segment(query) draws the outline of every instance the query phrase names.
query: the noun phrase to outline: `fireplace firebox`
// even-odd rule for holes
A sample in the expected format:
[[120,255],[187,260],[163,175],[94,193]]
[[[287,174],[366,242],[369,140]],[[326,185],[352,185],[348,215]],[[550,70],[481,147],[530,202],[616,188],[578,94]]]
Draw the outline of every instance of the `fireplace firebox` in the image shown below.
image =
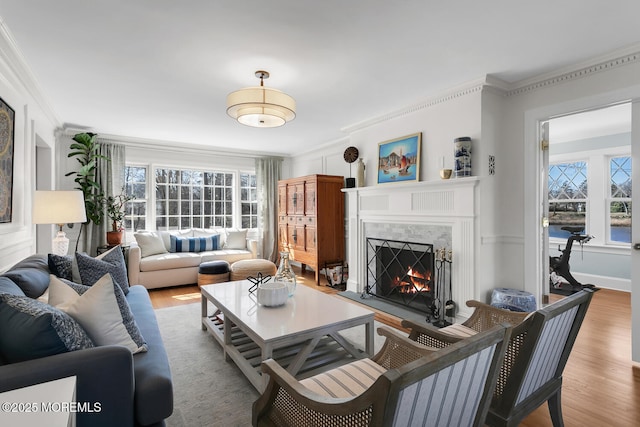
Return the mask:
[[367,282],[365,293],[388,301],[397,304],[414,309],[426,314],[429,319],[435,315],[435,281],[434,254],[433,245],[429,244],[373,238],[367,238]]

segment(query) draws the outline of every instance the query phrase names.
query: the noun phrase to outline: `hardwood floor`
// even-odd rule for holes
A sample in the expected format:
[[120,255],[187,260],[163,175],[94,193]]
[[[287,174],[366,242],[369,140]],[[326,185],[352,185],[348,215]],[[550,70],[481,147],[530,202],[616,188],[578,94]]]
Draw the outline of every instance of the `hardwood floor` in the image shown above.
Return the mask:
[[[562,404],[565,426],[614,426],[619,427],[640,425],[640,365],[631,362],[631,317],[630,294],[603,289],[595,293],[565,370],[562,394]],[[149,291],[154,308],[158,308],[200,302],[199,287],[194,285],[161,289]],[[553,426],[547,408],[544,404],[522,422],[520,426],[533,427]],[[327,286],[316,286],[312,272],[301,273],[297,268],[298,285],[311,286],[325,293],[334,294],[339,292]],[[400,319],[382,312],[376,311],[376,320],[400,329]],[[551,295],[551,302],[561,298],[555,295]]]

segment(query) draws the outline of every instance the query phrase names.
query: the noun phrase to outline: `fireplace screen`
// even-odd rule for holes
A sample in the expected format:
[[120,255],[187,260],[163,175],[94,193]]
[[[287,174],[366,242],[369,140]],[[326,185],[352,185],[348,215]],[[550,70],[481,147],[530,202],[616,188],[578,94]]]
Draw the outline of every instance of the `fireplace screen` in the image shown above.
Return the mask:
[[365,293],[405,306],[427,313],[428,317],[433,314],[434,304],[434,256],[433,245],[429,244],[371,238],[367,238],[367,282]]

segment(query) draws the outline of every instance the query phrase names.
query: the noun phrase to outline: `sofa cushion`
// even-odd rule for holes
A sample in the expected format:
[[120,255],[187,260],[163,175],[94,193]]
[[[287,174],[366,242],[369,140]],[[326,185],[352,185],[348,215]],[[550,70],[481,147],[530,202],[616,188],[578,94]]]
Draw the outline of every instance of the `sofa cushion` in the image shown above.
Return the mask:
[[52,275],[49,290],[49,304],[69,314],[81,324],[96,345],[121,345],[126,347],[133,353],[147,350],[146,344],[140,332],[124,295],[120,287],[112,281],[111,275],[107,273],[91,287],[63,281]]
[[205,237],[190,237],[170,236],[171,246],[170,252],[199,252],[217,250],[218,246],[219,237],[217,234]]
[[253,256],[251,252],[247,250],[235,249],[219,249],[221,250],[204,252],[200,253],[202,263],[215,260],[225,260],[231,264],[237,261],[247,259],[253,259]]
[[70,316],[58,309],[29,297],[4,294],[0,296],[0,351],[4,360],[10,363],[14,363],[72,351],[94,347],[93,343],[82,327]]
[[3,276],[9,278],[21,288],[25,295],[34,299],[40,297],[47,289],[49,282],[49,271],[47,261],[45,255],[31,255],[10,268]]
[[97,282],[105,273],[110,273],[113,281],[120,286],[125,295],[128,293],[129,284],[125,261],[120,247],[116,246],[108,251],[94,258],[84,253],[76,253],[76,258],[80,274],[82,284],[90,286]]
[[156,423],[171,415],[173,408],[173,393],[170,366],[157,321],[156,315],[150,300],[148,292],[144,286],[136,285],[130,287],[130,292],[127,296],[127,300],[148,346],[148,352],[133,354],[135,381],[135,397],[134,401],[137,425],[148,425]]
[[168,270],[182,268],[197,267],[201,262],[201,253],[185,252],[183,253],[171,253],[149,256],[151,257],[142,258],[140,262],[140,271],[142,272],[162,270]]
[[0,294],[7,294],[19,296],[25,296],[25,295],[21,288],[10,279],[4,276],[0,276]]
[[134,233],[134,236],[139,247],[141,252],[141,256],[144,257],[157,254],[167,253],[168,251],[161,237],[157,233],[151,232],[143,231]]
[[245,229],[243,230],[225,230],[226,235],[225,244],[225,249],[247,249],[247,240],[246,242],[247,230]]

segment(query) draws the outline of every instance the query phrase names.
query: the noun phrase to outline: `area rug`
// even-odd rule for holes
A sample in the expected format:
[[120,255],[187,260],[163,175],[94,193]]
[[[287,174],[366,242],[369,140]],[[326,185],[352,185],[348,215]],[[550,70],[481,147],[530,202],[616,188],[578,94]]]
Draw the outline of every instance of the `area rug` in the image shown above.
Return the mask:
[[[201,330],[200,315],[200,303],[155,310],[172,371],[174,394],[174,413],[167,420],[167,427],[211,427],[250,426],[252,406],[259,394],[232,361],[225,361],[221,347],[209,333]],[[348,329],[342,335],[362,348],[364,340],[364,327]],[[375,347],[377,351],[381,347],[383,339],[376,334]],[[380,324],[376,321],[376,329]]]

